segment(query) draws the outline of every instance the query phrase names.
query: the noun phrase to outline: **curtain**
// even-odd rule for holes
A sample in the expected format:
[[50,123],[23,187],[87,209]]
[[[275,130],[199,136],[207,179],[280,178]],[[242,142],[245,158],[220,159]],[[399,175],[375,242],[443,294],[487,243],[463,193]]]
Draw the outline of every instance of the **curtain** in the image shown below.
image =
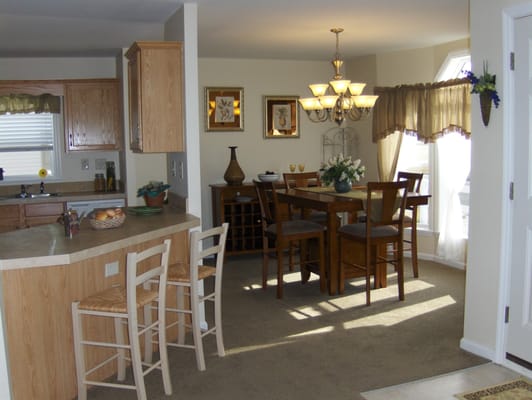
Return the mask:
[[379,96],[373,111],[373,142],[377,143],[380,140],[398,131],[414,135],[426,143],[433,142],[439,137],[450,132],[458,132],[466,137],[470,135],[471,128],[470,124],[471,90],[471,85],[467,79],[457,79],[436,83],[409,85],[402,85],[394,87],[376,87],[374,93]]
[[445,172],[439,167],[437,171],[438,193],[439,205],[438,209],[439,233],[438,247],[437,254],[445,260],[455,261],[465,264],[467,232],[462,219],[462,213],[459,193],[463,187],[470,172],[470,141],[461,136],[457,133],[453,133],[437,140],[436,145],[438,161],[437,166],[445,165]]
[[396,131],[377,142],[378,148],[378,172],[380,181],[393,181],[396,171],[403,134],[402,132]]
[[4,95],[0,96],[0,116],[8,113],[12,114],[29,113],[41,113],[45,112],[50,113],[55,113],[59,114],[61,111],[61,102],[60,97],[49,94],[45,94],[36,96],[25,94],[13,94],[9,95]]
[[391,87],[375,87],[375,94],[379,95],[373,111],[373,141],[378,144],[378,156],[379,176],[381,180],[394,180],[401,141],[396,138],[398,132],[415,136],[425,143],[437,142],[437,169],[442,166],[437,173],[435,193],[438,199],[438,212],[439,230],[438,255],[447,260],[464,262],[465,258],[466,244],[459,193],[469,175],[470,161],[470,143],[461,146],[458,140],[469,139],[471,130],[470,116],[471,102],[471,85],[468,79],[457,79],[442,82]]

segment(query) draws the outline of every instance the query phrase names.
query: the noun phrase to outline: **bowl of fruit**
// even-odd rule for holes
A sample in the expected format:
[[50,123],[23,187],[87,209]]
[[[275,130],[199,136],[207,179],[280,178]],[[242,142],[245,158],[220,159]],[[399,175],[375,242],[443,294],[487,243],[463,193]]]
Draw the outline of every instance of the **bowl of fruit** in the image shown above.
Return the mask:
[[267,171],[264,173],[258,174],[258,178],[260,181],[267,182],[274,182],[279,181],[280,177],[281,176],[273,171]]
[[88,216],[89,222],[92,227],[97,230],[105,229],[116,228],[122,225],[125,221],[126,215],[121,208],[106,208],[104,209],[96,209],[91,212]]

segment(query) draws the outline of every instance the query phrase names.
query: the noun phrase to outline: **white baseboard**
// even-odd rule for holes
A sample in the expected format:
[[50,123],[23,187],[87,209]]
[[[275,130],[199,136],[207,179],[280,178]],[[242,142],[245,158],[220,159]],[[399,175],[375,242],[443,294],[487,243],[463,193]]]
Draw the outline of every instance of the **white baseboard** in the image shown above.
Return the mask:
[[487,348],[469,340],[462,338],[460,341],[460,348],[464,350],[479,356],[487,359],[493,361],[495,360],[495,351],[491,349]]

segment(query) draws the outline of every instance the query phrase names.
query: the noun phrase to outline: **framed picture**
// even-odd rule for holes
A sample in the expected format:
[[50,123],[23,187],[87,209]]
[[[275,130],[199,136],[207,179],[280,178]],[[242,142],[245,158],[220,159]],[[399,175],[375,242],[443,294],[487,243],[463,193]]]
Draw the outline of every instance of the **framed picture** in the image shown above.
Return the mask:
[[205,125],[207,131],[243,131],[243,121],[244,117],[243,112],[243,106],[244,92],[243,88],[209,87],[205,87],[205,97],[206,101],[205,108]]
[[298,96],[263,96],[264,110],[264,138],[268,139],[273,138],[299,138],[300,134],[299,129],[299,125]]

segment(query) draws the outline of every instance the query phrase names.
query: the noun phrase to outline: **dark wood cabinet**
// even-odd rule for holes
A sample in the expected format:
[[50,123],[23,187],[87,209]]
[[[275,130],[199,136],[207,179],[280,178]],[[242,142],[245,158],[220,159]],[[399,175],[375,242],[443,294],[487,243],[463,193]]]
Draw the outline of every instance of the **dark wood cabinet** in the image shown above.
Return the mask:
[[261,214],[254,183],[244,183],[240,185],[212,184],[211,188],[213,211],[213,226],[221,225],[224,221],[229,223],[229,230],[226,242],[226,254],[231,255],[262,252],[262,235]]

